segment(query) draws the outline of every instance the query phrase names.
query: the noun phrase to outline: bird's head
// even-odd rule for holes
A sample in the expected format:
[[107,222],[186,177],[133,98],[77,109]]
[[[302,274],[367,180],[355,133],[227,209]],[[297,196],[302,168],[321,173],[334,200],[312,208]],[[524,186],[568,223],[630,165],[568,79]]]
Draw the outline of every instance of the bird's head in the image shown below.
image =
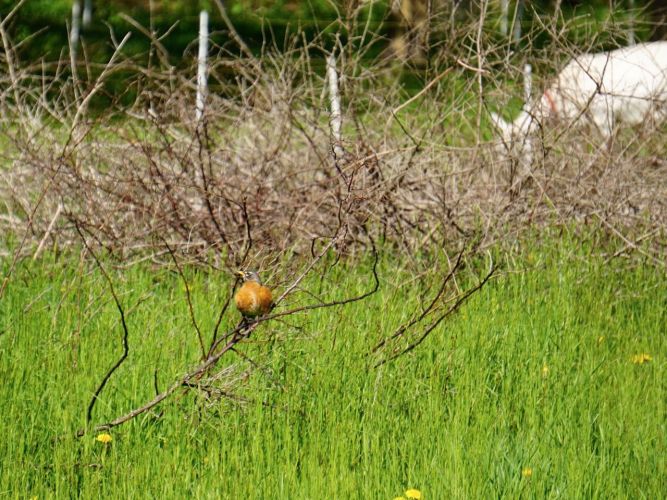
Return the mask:
[[262,284],[261,280],[257,271],[251,270],[239,270],[234,273],[241,278],[245,282],[252,281]]

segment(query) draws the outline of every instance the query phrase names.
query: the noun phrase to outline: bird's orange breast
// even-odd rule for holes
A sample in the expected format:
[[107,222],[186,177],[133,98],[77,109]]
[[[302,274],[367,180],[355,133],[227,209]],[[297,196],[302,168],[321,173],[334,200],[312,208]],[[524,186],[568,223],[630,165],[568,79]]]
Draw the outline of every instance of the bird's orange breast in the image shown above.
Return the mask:
[[249,281],[243,284],[237,292],[235,296],[235,302],[237,307],[242,314],[246,316],[255,316],[265,314],[270,311],[272,303],[272,294],[270,289],[256,282]]

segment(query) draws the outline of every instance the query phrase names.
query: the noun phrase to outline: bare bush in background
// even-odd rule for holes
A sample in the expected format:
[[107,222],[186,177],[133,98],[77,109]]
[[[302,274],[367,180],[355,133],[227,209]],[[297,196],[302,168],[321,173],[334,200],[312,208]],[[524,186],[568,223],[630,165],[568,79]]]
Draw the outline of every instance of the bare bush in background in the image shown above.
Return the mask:
[[[569,26],[557,15],[537,20],[520,41],[527,47],[534,36],[551,40],[540,50],[519,52],[510,36],[500,36],[484,1],[460,13],[432,10],[429,21],[413,22],[419,46],[417,60],[394,61],[390,50],[368,58],[369,49],[390,44],[363,24],[360,5],[353,2],[337,21],[338,38],[323,35],[308,42],[299,32],[280,43],[268,36],[260,54],[253,54],[232,26],[220,3],[221,26],[229,35],[228,45],[211,47],[207,98],[200,117],[195,109],[196,61],[185,71],[171,67],[160,34],[137,25],[138,31],[152,41],[148,64],[139,64],[122,50],[130,37],[109,36],[116,50],[105,65],[67,58],[47,63],[23,62],[8,30],[8,15],[0,23],[3,45],[0,102],[1,133],[0,226],[11,246],[2,252],[15,256],[2,284],[3,291],[15,264],[23,257],[37,258],[45,248],[83,245],[104,273],[104,263],[97,256],[102,249],[124,266],[143,260],[176,267],[183,281],[202,359],[151,401],[101,427],[118,425],[146,412],[181,389],[196,389],[224,398],[247,373],[238,366],[216,367],[225,353],[243,355],[234,347],[264,321],[320,307],[334,307],[365,298],[380,286],[374,264],[370,292],[324,300],[305,292],[285,310],[223,332],[219,328],[230,301],[220,304],[220,317],[213,332],[200,332],[181,265],[195,262],[215,269],[251,266],[270,272],[283,300],[300,289],[301,280],[312,271],[326,274],[325,257],[371,252],[377,264],[377,249],[395,248],[408,258],[418,251],[457,253],[442,277],[428,309],[416,313],[392,335],[381,332],[377,348],[380,364],[414,348],[493,274],[493,265],[475,288],[459,290],[454,274],[463,267],[465,247],[480,251],[495,245],[514,245],[524,231],[554,226],[569,232],[590,224],[620,243],[614,256],[637,255],[664,266],[667,213],[667,169],[661,123],[616,131],[611,142],[603,144],[591,130],[543,129],[531,142],[531,156],[506,154],[488,119],[491,110],[512,117],[522,97],[522,67],[529,61],[534,67],[536,96],[564,61],[580,52],[600,50],[595,39],[579,47],[565,41]],[[105,376],[87,410],[90,421],[95,399],[129,350],[123,308],[105,271],[123,322],[124,356]],[[342,128],[330,123],[331,90],[338,87]],[[337,71],[338,85],[327,85],[326,56]],[[261,365],[243,358],[243,366],[252,371]],[[109,89],[123,75],[123,91]],[[418,90],[405,85],[410,79],[418,81]]]
[[[665,225],[664,147],[653,129],[619,130],[612,148],[602,147],[596,137],[562,130],[546,131],[538,140],[530,163],[498,154],[498,142],[488,121],[489,109],[511,115],[509,88],[519,97],[521,67],[530,60],[539,77],[534,87],[539,90],[567,56],[596,47],[573,47],[562,41],[568,25],[558,24],[558,17],[540,20],[541,34],[553,40],[543,54],[513,52],[488,19],[488,4],[483,2],[467,22],[437,12],[429,24],[433,64],[412,73],[423,83],[423,90],[409,96],[401,82],[401,69],[381,59],[370,63],[364,50],[382,41],[367,30],[336,48],[340,70],[346,156],[339,161],[332,160],[323,56],[327,52],[318,40],[305,45],[298,33],[280,47],[273,40],[256,58],[232,30],[228,47],[214,47],[209,74],[211,88],[202,124],[194,120],[195,71],[177,72],[158,56],[149,67],[140,67],[123,55],[124,40],[115,42],[117,51],[105,67],[86,66],[70,67],[66,60],[46,65],[22,64],[4,28],[6,87],[1,96],[6,166],[2,174],[3,230],[20,232],[28,220],[32,252],[41,242],[65,244],[74,239],[73,222],[86,229],[98,244],[125,257],[165,254],[161,239],[191,256],[208,255],[212,250],[228,264],[241,265],[251,244],[254,252],[309,248],[310,241],[330,235],[344,212],[351,229],[347,244],[363,231],[410,250],[429,242],[475,237],[491,243],[532,225],[600,220],[632,243],[638,228],[658,235]],[[128,94],[105,95],[106,80],[120,73],[129,75],[125,84]],[[354,10],[341,16],[340,25],[350,33],[360,32]],[[156,55],[165,51],[158,38],[153,39]],[[456,42],[436,39],[436,34],[456,36]],[[343,192],[350,192],[346,207],[340,207]]]

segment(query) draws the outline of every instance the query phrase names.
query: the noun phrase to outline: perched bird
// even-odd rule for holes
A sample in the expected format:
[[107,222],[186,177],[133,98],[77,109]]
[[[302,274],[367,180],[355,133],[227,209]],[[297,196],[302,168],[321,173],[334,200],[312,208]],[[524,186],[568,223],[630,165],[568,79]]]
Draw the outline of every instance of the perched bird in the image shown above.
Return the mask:
[[244,271],[240,270],[235,273],[242,278],[244,282],[234,297],[237,309],[241,312],[244,317],[254,317],[266,314],[271,310],[273,303],[272,293],[270,289],[263,285],[256,271]]

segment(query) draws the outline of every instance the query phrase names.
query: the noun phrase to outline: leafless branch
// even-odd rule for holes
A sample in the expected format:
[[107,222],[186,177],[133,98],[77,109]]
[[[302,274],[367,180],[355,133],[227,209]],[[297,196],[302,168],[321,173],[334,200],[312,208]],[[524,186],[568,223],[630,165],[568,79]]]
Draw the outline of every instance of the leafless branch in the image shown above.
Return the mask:
[[206,359],[206,351],[203,340],[202,333],[198,324],[196,318],[191,298],[190,287],[187,279],[184,274],[178,259],[174,251],[170,246],[167,241],[163,239],[163,243],[167,249],[170,255],[180,277],[183,283],[190,317],[193,326],[197,334],[198,342],[201,349],[202,359]]
[[98,268],[107,282],[114,301],[119,312],[123,334],[122,341],[123,351],[120,357],[107,372],[98,386],[93,395],[87,409],[86,418],[87,423],[91,422],[93,409],[102,391],[113,374],[121,365],[126,359],[129,353],[129,340],[128,342],[129,333],[123,308],[117,295],[112,281],[109,275],[95,253],[89,245],[79,225],[75,221],[74,226],[81,239],[86,249],[93,258]]

